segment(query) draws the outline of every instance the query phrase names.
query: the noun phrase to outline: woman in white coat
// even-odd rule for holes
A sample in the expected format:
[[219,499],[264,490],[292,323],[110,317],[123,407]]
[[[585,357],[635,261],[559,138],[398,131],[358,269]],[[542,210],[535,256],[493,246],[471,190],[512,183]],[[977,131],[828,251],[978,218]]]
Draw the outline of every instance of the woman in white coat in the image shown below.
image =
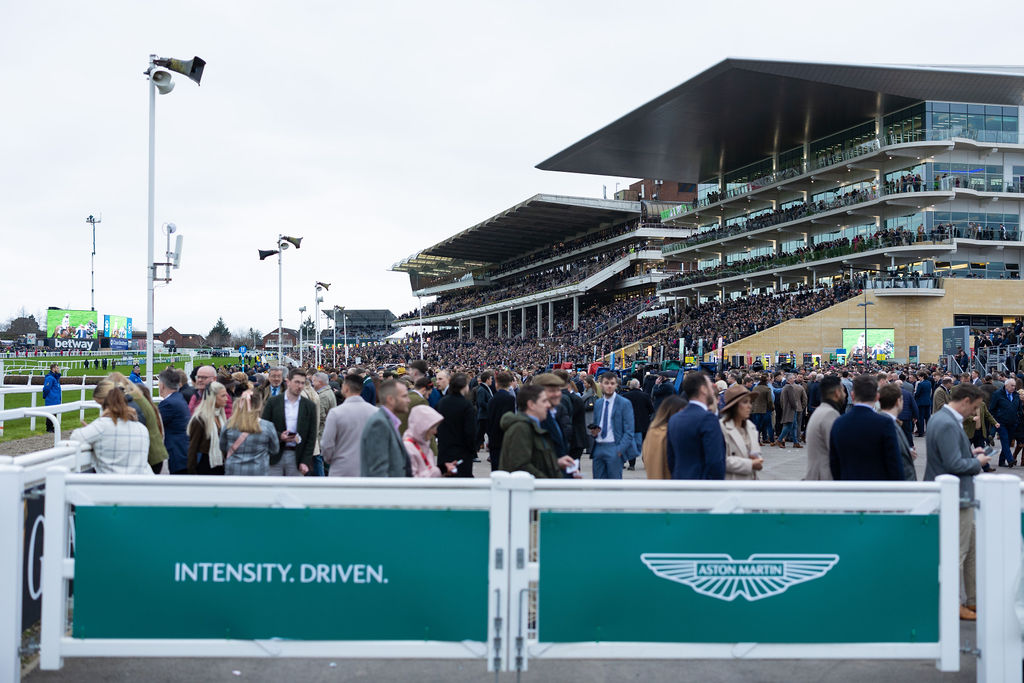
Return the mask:
[[757,479],[757,474],[763,467],[757,429],[749,419],[751,412],[751,395],[748,389],[738,383],[726,390],[720,420],[726,448],[726,479]]

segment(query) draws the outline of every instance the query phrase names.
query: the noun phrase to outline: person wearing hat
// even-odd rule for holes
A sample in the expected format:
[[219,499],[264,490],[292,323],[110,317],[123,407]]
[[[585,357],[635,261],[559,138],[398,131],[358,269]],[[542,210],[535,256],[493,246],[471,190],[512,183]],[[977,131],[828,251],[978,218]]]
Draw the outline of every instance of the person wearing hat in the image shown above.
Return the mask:
[[757,471],[763,469],[763,465],[756,426],[749,419],[752,407],[750,390],[739,384],[735,384],[725,391],[723,407],[720,412],[720,421],[723,434],[725,438],[726,456],[725,479],[739,479],[748,480],[757,478]]
[[716,392],[717,390],[717,406],[719,411],[723,408],[725,401],[724,397],[728,387],[726,381],[720,379],[715,382]]
[[549,403],[548,418],[541,422],[541,427],[548,431],[549,435],[555,446],[557,456],[561,457],[569,454],[572,436],[572,423],[571,404],[562,400],[563,396],[562,389],[567,383],[554,373],[541,373],[534,378],[533,383],[543,388]]

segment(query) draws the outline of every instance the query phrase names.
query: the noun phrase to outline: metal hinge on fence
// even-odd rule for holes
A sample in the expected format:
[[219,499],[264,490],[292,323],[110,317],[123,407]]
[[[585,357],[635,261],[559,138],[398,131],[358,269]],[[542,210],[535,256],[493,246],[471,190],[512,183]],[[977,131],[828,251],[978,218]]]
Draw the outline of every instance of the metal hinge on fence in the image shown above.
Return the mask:
[[40,485],[24,491],[22,497],[27,500],[34,499],[40,499],[45,497],[45,487],[42,485]]
[[977,648],[973,647],[969,641],[965,641],[963,645],[960,649],[960,653],[971,655],[977,658],[981,658],[981,650]]
[[496,614],[494,620],[495,635],[493,640],[494,650],[494,666],[496,681],[501,668],[501,648],[502,640],[501,635],[502,631],[503,621],[501,614],[501,590],[496,588]]

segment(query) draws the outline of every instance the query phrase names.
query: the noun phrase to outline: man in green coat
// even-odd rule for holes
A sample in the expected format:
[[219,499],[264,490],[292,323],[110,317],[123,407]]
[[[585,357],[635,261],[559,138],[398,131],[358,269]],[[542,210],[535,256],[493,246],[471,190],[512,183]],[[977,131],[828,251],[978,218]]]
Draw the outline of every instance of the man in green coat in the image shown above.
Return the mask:
[[500,469],[508,472],[521,471],[526,472],[538,478],[562,478],[566,473],[579,477],[578,471],[572,472],[575,462],[571,456],[557,457],[553,442],[546,429],[541,427],[541,422],[547,418],[550,405],[543,387],[531,384],[521,389],[517,395],[518,412],[505,414],[499,422],[504,434],[500,459]]

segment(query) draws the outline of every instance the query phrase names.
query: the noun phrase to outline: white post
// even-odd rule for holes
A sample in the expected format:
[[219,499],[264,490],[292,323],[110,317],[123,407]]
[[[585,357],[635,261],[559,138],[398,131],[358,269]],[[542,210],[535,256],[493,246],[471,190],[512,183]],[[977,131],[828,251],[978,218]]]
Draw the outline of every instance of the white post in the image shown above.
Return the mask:
[[975,477],[976,497],[979,503],[975,521],[977,569],[977,642],[982,655],[978,658],[977,679],[979,683],[1019,683],[1022,679],[1021,625],[1018,621],[1015,608],[1021,563],[1021,483],[1019,477],[1008,475],[983,474]]
[[530,563],[530,503],[534,487],[534,477],[520,471],[499,482],[499,486],[509,489],[510,496],[509,511],[509,606],[508,669],[516,671],[525,671],[527,667],[527,637],[529,617],[529,583],[532,576],[537,576],[540,568]]
[[67,533],[68,514],[66,502],[65,480],[68,472],[62,468],[51,468],[46,475],[46,497],[44,510],[45,528],[43,553],[42,602],[40,668],[45,671],[61,669],[60,642],[65,633],[67,613],[67,592],[65,580],[65,550],[67,546]]
[[283,294],[282,296],[283,286],[282,247],[282,236],[279,235],[278,240],[279,289],[279,316],[278,339],[278,367],[283,367]]
[[419,320],[420,324],[419,329],[420,360],[424,359],[424,338],[423,317],[422,296],[418,296],[419,310]]
[[80,421],[84,421],[85,414],[85,409],[84,407],[86,399],[86,392],[85,388],[86,384],[86,377],[84,374],[82,377],[82,383],[80,391],[80,411],[79,413]]
[[[151,393],[153,384],[154,322],[154,232],[155,210],[155,113],[156,87],[150,75],[149,82],[149,136],[148,197],[147,250],[146,270],[147,274],[147,325],[146,348],[146,378],[147,386]],[[157,55],[150,55],[150,69],[154,67],[153,61]]]
[[[35,408],[37,404],[36,395],[37,395],[35,391],[31,391],[30,394],[30,408]],[[34,432],[36,425],[36,419],[34,416],[30,418],[30,431]]]
[[550,337],[554,335],[554,304],[553,300],[548,302],[548,336]]
[[349,361],[349,353],[347,335],[347,313],[343,312],[343,331],[345,348],[344,353],[344,357],[346,368],[348,367]]
[[959,559],[959,478],[952,475],[941,475],[935,478],[940,485],[939,533],[939,627],[940,657],[935,664],[940,671],[960,671],[960,650],[959,598],[960,582]]
[[526,307],[524,306],[521,310],[521,336],[520,334],[521,339],[526,339]]
[[315,317],[316,321],[315,326],[316,343],[315,364],[316,368],[319,369],[321,360],[321,336],[319,314],[319,308],[320,298],[318,294],[319,290],[318,288],[315,292]]
[[23,554],[24,550],[23,527],[24,516],[21,479],[21,468],[11,464],[12,458],[6,457],[7,463],[0,465],[0,549],[0,590],[6,591],[6,597],[1,601],[6,607],[0,611],[0,680],[18,682],[20,678],[21,665],[19,652],[22,634],[21,623],[22,611]]

